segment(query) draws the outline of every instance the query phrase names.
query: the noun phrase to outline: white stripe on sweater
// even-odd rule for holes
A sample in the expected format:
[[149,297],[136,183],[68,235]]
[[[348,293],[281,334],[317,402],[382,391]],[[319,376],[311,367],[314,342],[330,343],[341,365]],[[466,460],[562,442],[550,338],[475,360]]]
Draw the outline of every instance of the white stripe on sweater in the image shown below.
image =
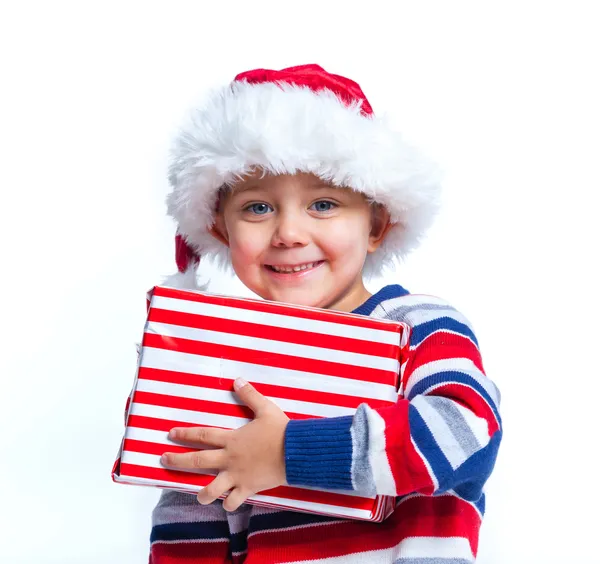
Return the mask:
[[[497,406],[499,402],[498,391],[492,381],[485,376],[474,363],[471,359],[465,358],[452,358],[439,360],[429,362],[420,366],[412,372],[408,380],[405,391],[405,396],[409,397],[413,387],[426,378],[435,374],[448,371],[457,371],[465,374],[473,378],[490,396]],[[428,390],[423,390],[421,394],[427,394]],[[431,387],[439,385],[439,381]]]
[[397,545],[387,549],[362,552],[342,556],[326,558],[296,561],[289,564],[298,564],[310,562],[312,564],[424,564],[425,562],[435,564],[444,564],[445,560],[449,564],[465,564],[474,562],[474,557],[468,539],[461,537],[448,537],[444,538],[432,537],[409,537]]
[[376,491],[380,495],[388,495],[392,496],[396,495],[396,484],[387,455],[386,448],[385,431],[386,427],[384,419],[380,416],[378,412],[369,407],[366,407],[369,434],[368,441],[368,456]]

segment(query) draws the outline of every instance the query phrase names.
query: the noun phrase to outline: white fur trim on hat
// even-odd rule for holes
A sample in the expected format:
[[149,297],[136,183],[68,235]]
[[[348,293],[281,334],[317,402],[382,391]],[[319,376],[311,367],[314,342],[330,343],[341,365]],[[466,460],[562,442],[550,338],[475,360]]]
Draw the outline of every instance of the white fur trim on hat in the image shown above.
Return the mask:
[[229,249],[207,232],[213,223],[217,196],[220,186],[234,182],[258,167],[271,174],[309,172],[337,186],[353,188],[370,199],[386,206],[394,223],[381,247],[366,258],[365,274],[377,274],[416,247],[433,220],[437,210],[439,193],[439,174],[436,167],[377,117],[362,115],[359,103],[346,105],[329,90],[314,91],[306,87],[272,83],[250,84],[241,80],[213,94],[201,108],[193,110],[174,143],[169,173],[172,190],[168,197],[168,212],[176,221],[188,244],[203,257],[212,257],[219,266],[230,266]]
[[197,275],[197,268],[195,264],[191,264],[185,272],[177,272],[164,278],[161,285],[184,290],[207,291],[208,285],[202,285],[198,284]]

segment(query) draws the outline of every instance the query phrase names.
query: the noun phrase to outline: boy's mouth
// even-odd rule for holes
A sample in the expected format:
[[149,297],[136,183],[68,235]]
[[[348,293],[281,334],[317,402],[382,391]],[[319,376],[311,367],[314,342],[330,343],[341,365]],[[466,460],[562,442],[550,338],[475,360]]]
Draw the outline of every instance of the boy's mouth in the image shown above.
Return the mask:
[[306,271],[311,270],[321,265],[325,261],[318,261],[312,262],[293,265],[265,265],[267,269],[277,273],[284,274],[293,274]]

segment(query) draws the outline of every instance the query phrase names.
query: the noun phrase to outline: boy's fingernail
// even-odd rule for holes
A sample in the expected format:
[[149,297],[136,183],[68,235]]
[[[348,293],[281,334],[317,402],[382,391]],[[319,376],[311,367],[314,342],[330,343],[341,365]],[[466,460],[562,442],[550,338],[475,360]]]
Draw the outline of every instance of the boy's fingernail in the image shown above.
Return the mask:
[[168,435],[169,439],[176,439],[177,437],[177,430],[170,430]]
[[163,454],[160,459],[161,464],[168,464],[168,456],[165,454]]
[[237,392],[239,390],[248,384],[248,383],[245,379],[241,378],[237,378],[234,383],[234,388]]

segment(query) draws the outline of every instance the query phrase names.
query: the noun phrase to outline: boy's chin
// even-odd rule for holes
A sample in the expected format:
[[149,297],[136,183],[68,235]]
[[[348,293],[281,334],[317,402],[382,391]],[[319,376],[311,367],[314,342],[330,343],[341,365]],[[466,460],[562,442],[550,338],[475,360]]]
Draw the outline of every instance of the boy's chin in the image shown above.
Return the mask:
[[269,301],[285,303],[298,306],[307,307],[326,308],[329,303],[329,297],[318,291],[317,288],[263,288],[259,290],[252,290],[257,294],[264,299]]
[[294,290],[287,290],[289,291],[277,292],[274,296],[270,298],[273,301],[281,302],[304,307],[325,307],[325,301],[318,296],[315,295],[315,292]]

